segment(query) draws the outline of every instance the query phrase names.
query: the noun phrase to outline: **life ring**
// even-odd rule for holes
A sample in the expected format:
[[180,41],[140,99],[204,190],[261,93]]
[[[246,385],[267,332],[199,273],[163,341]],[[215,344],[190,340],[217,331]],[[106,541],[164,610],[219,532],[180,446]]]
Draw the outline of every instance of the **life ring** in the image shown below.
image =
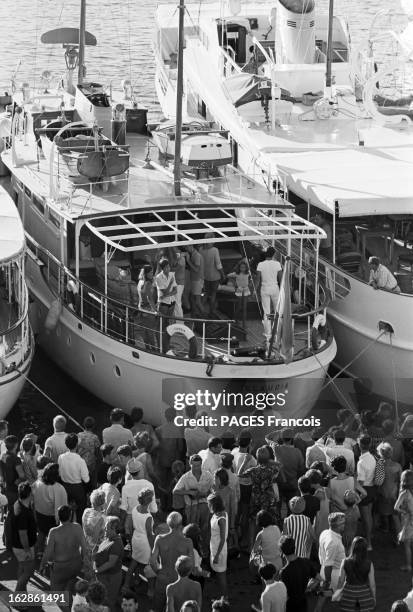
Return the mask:
[[313,350],[317,351],[322,348],[326,344],[328,335],[328,329],[327,325],[326,316],[321,314],[315,316],[312,328],[311,335],[311,342]]
[[195,359],[198,355],[198,346],[197,339],[193,331],[188,327],[182,323],[175,323],[170,325],[166,328],[167,334],[171,337],[175,334],[180,334],[184,336],[188,340],[189,346],[188,354],[187,356],[191,359]]

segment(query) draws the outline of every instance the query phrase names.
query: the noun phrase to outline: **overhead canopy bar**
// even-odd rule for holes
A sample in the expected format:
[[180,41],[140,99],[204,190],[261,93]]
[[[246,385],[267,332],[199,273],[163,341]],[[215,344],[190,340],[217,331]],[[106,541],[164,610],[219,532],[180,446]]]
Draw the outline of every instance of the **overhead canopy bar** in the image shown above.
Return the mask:
[[[210,206],[200,206],[195,209],[186,207],[163,208],[148,210],[130,211],[121,215],[103,215],[89,219],[85,224],[93,234],[112,247],[125,252],[133,252],[151,249],[200,244],[205,244],[205,234],[213,232],[214,236],[213,243],[222,243],[247,240],[258,241],[281,240],[320,240],[326,237],[325,232],[310,222],[299,217],[293,212],[291,207],[280,207],[264,205],[260,208],[243,205],[239,205],[229,210]],[[240,215],[236,216],[235,209],[240,210]]]

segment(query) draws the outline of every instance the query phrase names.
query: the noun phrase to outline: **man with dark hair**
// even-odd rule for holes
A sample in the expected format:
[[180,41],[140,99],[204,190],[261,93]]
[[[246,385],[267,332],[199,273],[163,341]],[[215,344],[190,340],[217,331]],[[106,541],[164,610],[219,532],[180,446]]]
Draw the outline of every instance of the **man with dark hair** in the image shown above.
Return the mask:
[[265,585],[264,591],[261,596],[261,608],[254,606],[251,607],[258,612],[265,612],[269,611],[274,612],[284,612],[286,606],[287,596],[287,590],[284,583],[276,580],[277,571],[274,565],[270,563],[268,563],[259,568],[259,575]]
[[177,560],[175,564],[175,569],[178,575],[178,579],[174,582],[169,584],[166,589],[167,605],[167,612],[180,612],[182,604],[188,600],[194,600],[198,603],[200,610],[202,606],[202,592],[200,583],[188,578],[193,568],[193,559],[187,556],[181,555]]
[[107,482],[107,475],[109,468],[113,465],[114,461],[114,456],[115,448],[110,444],[102,444],[100,448],[101,462],[97,471],[97,485],[99,486],[106,482]]
[[325,447],[325,453],[328,465],[331,465],[331,461],[337,456],[342,456],[346,459],[347,465],[347,471],[349,475],[354,475],[355,465],[354,452],[345,446],[344,444],[346,437],[344,430],[338,428],[334,433],[334,444]]
[[274,258],[275,254],[275,248],[271,246],[266,249],[265,260],[258,263],[257,269],[258,281],[257,293],[260,295],[264,317],[263,323],[264,325],[264,334],[268,342],[271,337],[271,323],[268,317],[271,313],[271,304],[275,313],[279,294],[279,285],[282,275],[282,267],[279,261]]
[[279,487],[280,493],[287,504],[291,498],[297,494],[298,488],[298,479],[305,471],[304,459],[301,451],[293,446],[293,439],[294,435],[293,430],[289,428],[284,428],[281,433],[281,438],[282,444],[274,443],[270,437],[267,442],[270,443],[276,459],[282,465],[281,475],[284,481],[279,483]]
[[6,451],[1,458],[1,465],[5,490],[5,494],[7,498],[9,507],[18,499],[18,482],[24,480],[24,472],[21,460],[17,455],[18,443],[17,437],[13,435],[8,435],[4,441]]
[[359,445],[361,454],[357,466],[357,481],[365,490],[367,494],[359,503],[359,508],[369,552],[372,550],[371,541],[371,535],[373,522],[372,513],[372,506],[375,496],[376,490],[374,483],[376,464],[376,460],[370,452],[371,442],[370,436],[366,435],[362,435],[359,439]]
[[52,564],[51,577],[51,583],[50,587],[52,591],[63,591],[67,590],[72,591],[78,575],[82,567],[83,561],[88,553],[87,545],[85,539],[82,527],[77,523],[71,523],[71,510],[69,506],[65,505],[58,508],[59,526],[51,529],[47,540],[47,545],[41,562],[39,571],[43,573],[50,562]]
[[12,550],[18,562],[18,568],[17,581],[15,591],[26,591],[28,582],[34,572],[35,558],[34,548],[37,538],[37,534],[36,523],[34,513],[31,508],[32,496],[31,485],[27,482],[23,482],[18,485],[18,499],[10,510],[11,516]]
[[162,347],[162,352],[167,353],[169,349],[170,338],[166,330],[169,324],[170,319],[173,315],[175,310],[177,289],[177,284],[175,279],[175,275],[171,270],[169,260],[165,258],[159,262],[160,271],[155,277],[154,281],[158,292],[158,299],[157,306],[159,314],[162,315],[162,333],[161,337]]
[[123,410],[115,408],[111,411],[110,416],[111,426],[103,430],[102,435],[103,444],[111,444],[116,449],[124,444],[128,444],[133,446],[133,436],[132,431],[124,427],[124,418],[125,416]]
[[203,260],[204,280],[204,293],[205,305],[209,304],[209,314],[213,316],[217,316],[216,307],[217,309],[216,296],[220,281],[222,284],[225,280],[225,276],[218,249],[211,240],[215,236],[211,231],[205,234],[206,243],[199,251]]
[[134,591],[130,590],[122,590],[122,597],[121,606],[122,612],[137,612],[139,607],[138,602],[138,596]]
[[249,508],[252,490],[252,482],[251,477],[243,474],[238,475],[245,458],[246,462],[246,469],[257,466],[257,460],[250,453],[250,445],[252,440],[252,436],[249,430],[245,429],[240,432],[238,440],[239,446],[232,449],[231,453],[234,458],[233,466],[234,472],[238,476],[240,495],[238,509],[238,521],[240,528],[241,534],[244,534],[244,538],[248,540]]
[[221,459],[220,455],[222,450],[222,442],[221,438],[215,437],[210,437],[208,441],[208,448],[203,450],[198,453],[202,460],[202,468],[207,471],[211,472],[213,475],[215,471],[220,468],[221,463]]
[[316,516],[320,509],[320,500],[312,494],[313,492],[310,479],[305,476],[301,476],[298,481],[298,486],[301,497],[305,500],[305,508],[303,512],[303,515],[308,517],[313,525]]
[[66,435],[65,442],[68,451],[60,455],[58,459],[59,472],[62,483],[66,490],[68,497],[69,504],[74,503],[76,507],[76,521],[81,524],[83,513],[87,503],[85,485],[90,481],[89,472],[85,460],[77,453],[78,441],[78,436],[74,433]]
[[315,578],[317,574],[310,560],[302,557],[297,557],[295,553],[295,542],[293,538],[288,536],[281,536],[279,543],[281,553],[288,563],[280,570],[280,579],[285,584],[287,591],[287,603],[286,612],[307,612],[306,588],[310,578]]
[[[121,446],[116,449],[116,459],[114,463],[117,466],[121,468],[124,479],[124,482],[131,479],[131,475],[129,473],[127,469],[127,465],[129,461],[133,458],[133,451],[131,446],[126,444]],[[144,467],[141,462],[141,478],[144,474]]]

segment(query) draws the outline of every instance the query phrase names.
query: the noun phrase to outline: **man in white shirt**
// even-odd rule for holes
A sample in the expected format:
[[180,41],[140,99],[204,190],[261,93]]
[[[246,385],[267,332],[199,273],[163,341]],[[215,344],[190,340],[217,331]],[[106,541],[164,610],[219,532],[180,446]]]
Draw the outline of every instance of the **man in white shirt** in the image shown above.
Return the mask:
[[208,441],[208,448],[203,450],[198,453],[202,460],[202,466],[203,470],[209,471],[213,475],[215,471],[221,467],[221,459],[220,454],[222,450],[222,442],[221,438],[211,437]]
[[280,581],[276,581],[277,570],[273,564],[269,563],[259,568],[259,574],[265,585],[265,587],[260,599],[261,607],[259,608],[253,605],[252,608],[257,612],[285,612],[287,601],[287,590],[285,584]]
[[269,342],[271,336],[271,323],[267,316],[271,314],[271,303],[275,313],[279,292],[279,284],[282,274],[282,268],[280,262],[274,259],[275,251],[274,247],[267,247],[265,260],[259,263],[257,267],[258,281],[258,285],[257,289],[261,296],[261,300],[264,317],[263,323],[264,325],[264,334]]
[[131,476],[131,479],[126,481],[121,492],[121,502],[120,509],[125,528],[125,535],[130,538],[132,535],[132,519],[131,517],[133,508],[138,504],[138,496],[141,491],[148,488],[154,492],[154,497],[149,506],[149,512],[155,515],[158,511],[158,507],[155,498],[155,492],[153,484],[149,481],[140,477],[141,473],[142,463],[136,458],[132,458],[127,465],[127,470]]
[[86,507],[86,496],[85,485],[90,481],[89,472],[85,460],[77,453],[78,441],[78,436],[74,433],[66,434],[65,443],[68,451],[62,454],[58,457],[59,473],[62,483],[66,490],[69,504],[74,502],[76,509],[76,521],[81,524],[83,512]]
[[176,303],[177,285],[174,273],[170,271],[170,264],[168,259],[162,259],[159,263],[160,271],[155,278],[155,282],[158,292],[158,303],[157,301],[158,312],[163,315],[162,326],[163,331],[162,336],[162,352],[166,353],[169,349],[169,336],[166,330],[169,324],[169,317],[173,316],[175,309]]
[[371,439],[369,435],[364,435],[359,438],[359,443],[361,454],[357,466],[357,480],[362,487],[366,490],[367,495],[363,498],[359,504],[359,508],[368,546],[368,550],[372,551],[371,540],[371,535],[373,522],[372,515],[372,506],[375,496],[376,490],[374,484],[376,465],[376,461],[373,455],[369,452],[371,445]]
[[207,497],[211,491],[214,483],[214,478],[212,474],[203,468],[200,455],[192,455],[189,461],[190,465],[190,470],[184,474],[178,481],[173,490],[174,495],[184,496],[187,523],[198,522],[203,540],[203,546],[207,545],[207,538],[209,523],[209,512],[207,502]]
[[342,536],[345,526],[345,514],[340,512],[335,512],[328,515],[329,529],[322,531],[319,540],[319,559],[321,566],[320,574],[324,581],[324,586],[328,589],[336,590],[340,573],[341,564],[345,557],[345,549],[342,540]]
[[115,408],[111,411],[110,416],[111,426],[103,430],[102,434],[103,444],[109,444],[116,449],[123,445],[128,444],[132,447],[134,442],[132,431],[124,427],[124,413],[120,408]]
[[383,290],[399,293],[401,291],[396,279],[387,267],[380,263],[380,259],[373,256],[369,258],[368,262],[370,270],[369,283],[374,289],[385,289]]
[[334,444],[325,447],[324,450],[326,457],[328,466],[331,465],[331,460],[338,456],[343,456],[346,460],[347,464],[347,468],[346,472],[350,475],[353,475],[355,470],[355,463],[354,454],[352,450],[350,450],[344,446],[345,438],[345,432],[342,430],[338,430],[334,432]]
[[52,462],[55,463],[58,461],[58,457],[63,453],[67,452],[67,447],[65,443],[66,434],[65,430],[66,426],[66,418],[61,415],[57,415],[53,420],[54,434],[48,438],[45,443],[44,450],[44,454],[52,459]]

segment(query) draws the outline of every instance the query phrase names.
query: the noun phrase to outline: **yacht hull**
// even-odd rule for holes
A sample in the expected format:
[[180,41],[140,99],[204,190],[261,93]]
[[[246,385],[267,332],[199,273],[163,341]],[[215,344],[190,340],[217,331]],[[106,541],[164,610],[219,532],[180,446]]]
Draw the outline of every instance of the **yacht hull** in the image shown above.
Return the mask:
[[[285,394],[285,405],[274,405],[274,411],[280,414],[282,418],[302,418],[309,414],[320,393],[328,367],[337,352],[334,338],[328,347],[314,356],[287,365],[215,364],[210,377],[207,373],[207,363],[171,358],[146,352],[132,346],[119,342],[84,323],[69,309],[63,308],[55,329],[47,333],[44,323],[51,305],[55,298],[35,261],[31,259],[28,265],[28,287],[34,299],[31,309],[31,319],[39,343],[49,356],[75,380],[109,405],[119,407],[128,412],[136,405],[144,407],[146,419],[154,424],[160,424],[166,407],[175,405],[176,394],[182,394],[208,391],[212,393],[262,393]],[[210,415],[218,418],[216,426],[219,431],[222,414],[237,414],[231,409],[227,409],[221,404],[215,412],[206,405],[205,408]],[[238,415],[252,414],[256,406],[249,406],[239,410]]]
[[22,363],[18,371],[16,370],[0,377],[0,419],[4,419],[16,403],[21,393],[29,371],[34,351],[32,346],[32,348],[29,355]]
[[[344,273],[340,269],[340,274],[346,278],[350,286],[348,295],[340,300],[335,300],[328,308],[329,318],[337,343],[338,349],[335,363],[342,368],[353,362],[345,371],[353,377],[364,379],[367,386],[375,393],[392,401],[397,400],[407,405],[413,405],[413,334],[412,299],[410,295],[402,295],[384,291],[376,291],[366,283]],[[385,333],[378,339],[381,324],[388,324],[394,329],[394,334]]]

